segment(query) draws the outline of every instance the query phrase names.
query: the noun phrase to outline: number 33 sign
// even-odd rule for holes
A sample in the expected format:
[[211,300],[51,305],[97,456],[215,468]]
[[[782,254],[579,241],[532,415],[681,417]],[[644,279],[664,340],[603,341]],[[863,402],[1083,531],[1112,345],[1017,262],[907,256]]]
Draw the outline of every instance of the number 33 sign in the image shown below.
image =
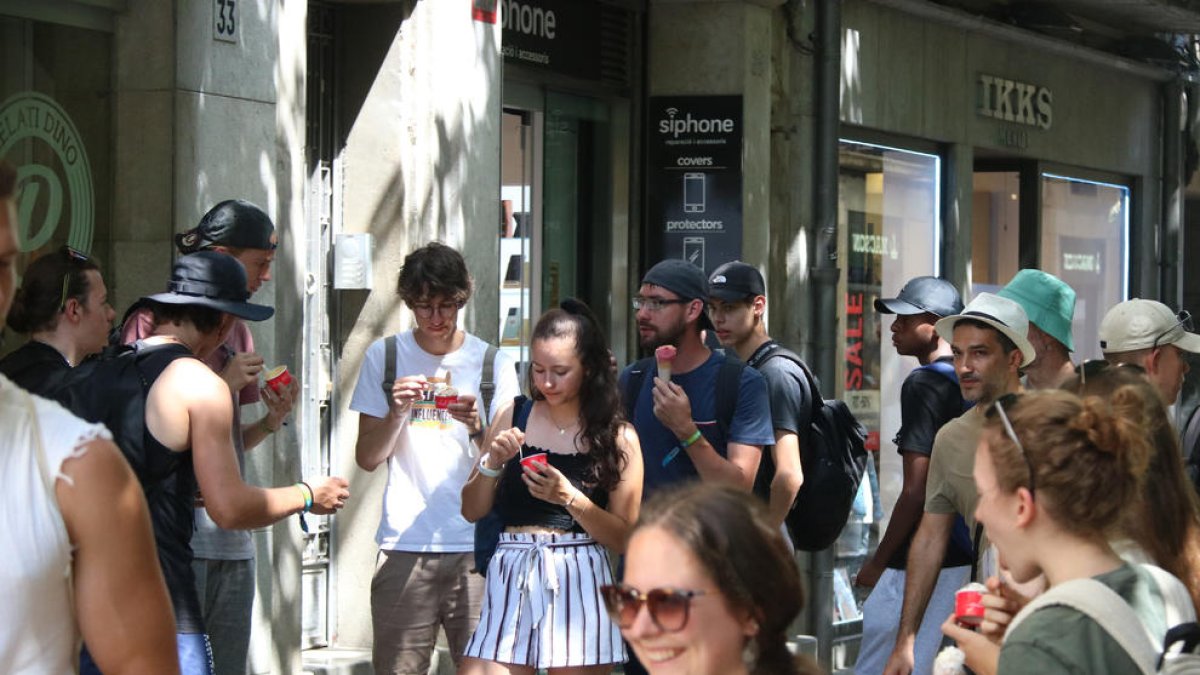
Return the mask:
[[220,41],[237,42],[238,38],[237,0],[214,0],[213,23],[213,38]]

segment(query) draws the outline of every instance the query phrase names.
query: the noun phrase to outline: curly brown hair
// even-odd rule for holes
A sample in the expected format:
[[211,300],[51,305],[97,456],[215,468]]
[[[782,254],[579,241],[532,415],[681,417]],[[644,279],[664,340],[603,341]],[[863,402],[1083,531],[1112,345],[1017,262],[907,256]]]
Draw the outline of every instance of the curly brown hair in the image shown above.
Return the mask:
[[[989,450],[1000,489],[1010,494],[1021,487],[1033,490],[1036,499],[1062,529],[1087,539],[1105,539],[1119,522],[1122,510],[1138,496],[1152,449],[1141,416],[1147,405],[1143,389],[1126,385],[1113,391],[1107,398],[1092,396],[1082,398],[1065,391],[1040,391],[1002,398],[987,411],[984,430],[989,434]],[[1002,406],[1020,443],[1019,448],[1006,431],[997,406]]]
[[1129,387],[1140,390],[1146,405],[1136,419],[1141,421],[1151,447],[1151,454],[1139,498],[1132,501],[1122,515],[1121,534],[1137,543],[1157,564],[1184,582],[1188,588],[1195,605],[1200,606],[1200,510],[1194,489],[1187,480],[1178,438],[1170,421],[1167,410],[1154,385],[1147,380],[1143,370],[1128,365],[1109,366],[1084,378],[1076,376],[1067,380],[1060,388],[1073,393],[1106,397],[1121,388]]

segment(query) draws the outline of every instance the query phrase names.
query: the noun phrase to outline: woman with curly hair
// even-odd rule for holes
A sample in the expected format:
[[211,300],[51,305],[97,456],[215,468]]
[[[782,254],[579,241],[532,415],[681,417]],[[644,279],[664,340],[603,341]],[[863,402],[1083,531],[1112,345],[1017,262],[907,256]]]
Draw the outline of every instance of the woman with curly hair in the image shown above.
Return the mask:
[[980,497],[976,515],[1017,583],[1027,582],[1044,573],[1049,589],[1019,612],[1008,625],[1001,646],[948,620],[942,631],[959,642],[967,655],[967,663],[976,673],[1084,672],[1093,674],[1142,672],[1140,663],[1092,615],[1072,605],[1068,593],[1082,592],[1092,598],[1111,598],[1132,608],[1144,630],[1127,632],[1142,641],[1141,632],[1153,638],[1158,651],[1168,628],[1195,616],[1188,590],[1179,580],[1159,568],[1125,562],[1109,542],[1122,534],[1123,511],[1142,497],[1143,479],[1155,453],[1144,415],[1154,391],[1135,382],[1113,388],[1105,397],[1091,396],[1082,399],[1065,391],[1046,391],[1000,398],[989,410],[973,470]]
[[539,318],[532,335],[528,386],[533,398],[518,397],[498,413],[484,440],[482,458],[463,489],[462,513],[474,523],[495,508],[506,527],[487,570],[487,584],[480,621],[465,651],[460,673],[530,673],[544,668],[551,673],[605,673],[627,656],[618,630],[603,611],[599,588],[612,582],[607,548],[621,554],[640,505],[643,471],[640,448],[635,430],[625,422],[607,344],[593,313],[582,302],[569,299]]

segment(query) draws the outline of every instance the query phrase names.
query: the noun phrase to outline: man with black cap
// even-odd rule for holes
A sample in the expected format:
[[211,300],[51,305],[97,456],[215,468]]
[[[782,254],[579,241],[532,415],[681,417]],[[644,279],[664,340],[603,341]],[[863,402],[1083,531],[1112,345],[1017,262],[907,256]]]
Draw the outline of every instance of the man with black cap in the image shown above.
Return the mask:
[[[706,314],[708,283],[702,270],[683,259],[669,259],[656,264],[645,274],[634,301],[640,344],[644,351],[673,346],[669,378],[662,377],[663,355],[653,363],[631,365],[620,375],[621,390],[627,394],[627,408],[632,410],[631,421],[640,436],[645,467],[643,500],[662,487],[685,480],[698,479],[728,482],[750,491],[762,456],[762,448],[774,442],[764,379],[756,370],[705,347],[700,330],[714,327]],[[730,420],[718,419],[716,393],[722,367],[738,370],[736,404]],[[637,391],[629,392],[631,377],[639,377]],[[722,366],[729,359],[734,365]]]
[[[195,508],[196,529],[191,543],[195,556],[195,568],[205,621],[213,644],[213,656],[218,672],[244,672],[249,648],[256,577],[254,543],[248,530],[221,530],[204,508],[202,498]],[[252,333],[243,321],[235,320],[223,344],[202,360],[225,380],[238,403],[234,407],[234,444],[240,471],[244,478],[244,454],[278,431],[293,408],[299,385],[297,378],[277,390],[259,386],[258,377],[264,366],[264,358],[256,353]],[[247,289],[252,295],[269,279],[278,238],[272,220],[261,208],[245,200],[225,200],[210,208],[194,229],[175,235],[176,246],[182,255],[206,250],[230,255],[246,269]],[[130,308],[123,323],[122,342],[129,345],[152,334],[153,314],[139,303]],[[266,414],[251,423],[242,423],[242,408],[261,402],[267,407]]]
[[[964,308],[957,289],[945,279],[923,275],[907,282],[895,298],[880,298],[873,301],[877,313],[895,315],[891,328],[891,342],[899,355],[915,357],[920,365],[906,376],[900,391],[901,424],[894,441],[903,463],[902,486],[880,544],[856,576],[855,584],[872,589],[863,607],[863,637],[854,671],[860,675],[879,674],[891,653],[900,619],[909,547],[924,510],[927,474],[936,436],[943,425],[962,414],[965,406],[955,372],[951,345],[936,332],[935,324],[943,317],[959,314]],[[955,591],[966,583],[970,569],[970,537],[964,521],[958,516],[928,607],[916,636],[914,650],[915,672],[929,673],[942,639],[940,624],[953,607]]]
[[[105,361],[98,362],[92,372],[82,366],[74,370],[79,376],[64,389],[63,403],[86,419],[105,422],[142,484],[148,502],[159,558],[175,612],[182,673],[210,674],[213,668],[192,563],[193,500],[198,485],[203,491],[208,512],[222,529],[248,529],[265,526],[297,513],[331,514],[342,507],[349,496],[346,480],[330,476],[281,488],[265,489],[247,485],[241,478],[233,441],[234,405],[226,382],[199,359],[207,357],[225,341],[237,318],[260,321],[272,316],[273,308],[249,303],[245,268],[232,257],[221,253],[205,251],[179,258],[174,265],[167,291],[141,299],[154,317],[151,335],[135,344],[134,351],[115,359],[134,359],[134,367],[101,372]],[[142,429],[127,423],[130,411],[142,412]],[[86,653],[81,661],[81,672],[97,672]],[[141,396],[117,395],[132,386]],[[144,397],[144,409],[128,402]],[[120,375],[125,382],[104,375]]]
[[765,455],[755,480],[754,492],[768,501],[768,511],[771,523],[780,528],[796,499],[804,478],[801,463],[801,452],[812,420],[812,394],[806,375],[798,364],[787,358],[769,358],[770,354],[781,347],[767,333],[765,319],[767,302],[764,279],[758,269],[741,261],[734,261],[719,266],[709,277],[709,311],[720,343],[763,375],[766,381],[774,438],[770,452]]

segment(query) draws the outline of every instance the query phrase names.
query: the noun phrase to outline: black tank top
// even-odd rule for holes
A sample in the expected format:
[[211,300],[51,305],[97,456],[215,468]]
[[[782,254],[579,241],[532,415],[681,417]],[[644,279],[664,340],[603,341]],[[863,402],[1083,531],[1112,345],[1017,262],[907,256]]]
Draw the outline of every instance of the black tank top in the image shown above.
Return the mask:
[[[539,448],[525,445],[519,455],[509,460],[500,479],[496,498],[495,507],[506,526],[537,526],[570,532],[584,533],[583,529],[564,506],[547,502],[532,495],[522,479],[521,457],[545,451]],[[570,454],[547,452],[548,463],[564,474],[573,486],[601,508],[608,508],[608,492],[599,489],[595,481],[592,455],[582,453]],[[514,426],[523,431],[534,401],[520,397],[523,401],[514,407]]]
[[[158,442],[145,425],[143,409],[143,431],[140,446],[115,439],[141,482],[147,502],[160,563],[173,606],[178,633],[202,633],[205,629],[192,566],[193,555],[190,544],[194,523],[194,500],[197,489],[192,451],[176,452]],[[146,345],[140,342],[136,344],[138,366],[146,393],[166,368],[177,359],[194,357],[187,348],[178,344]]]

